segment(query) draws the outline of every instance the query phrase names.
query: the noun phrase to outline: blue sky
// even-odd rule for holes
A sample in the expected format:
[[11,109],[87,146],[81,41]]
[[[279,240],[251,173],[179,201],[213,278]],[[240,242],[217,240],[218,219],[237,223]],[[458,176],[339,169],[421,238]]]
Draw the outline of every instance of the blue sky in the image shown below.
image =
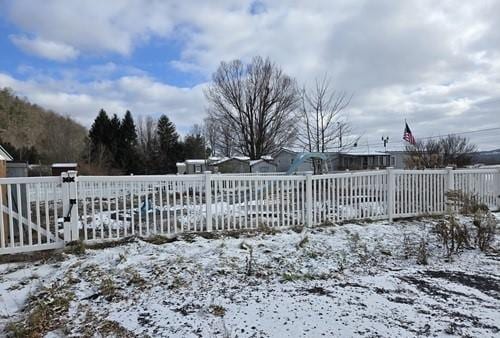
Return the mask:
[[[203,92],[218,64],[224,60],[241,59],[246,62],[256,55],[269,57],[307,89],[316,79],[328,75],[335,88],[354,94],[346,116],[355,134],[361,136],[360,145],[379,148],[381,135],[390,135],[389,147],[396,149],[401,148],[404,119],[408,120],[417,138],[500,126],[500,42],[500,1],[486,0],[478,3],[419,1],[292,1],[183,1],[126,0],[120,1],[0,0],[0,87],[10,87],[18,94],[42,106],[71,116],[88,127],[100,108],[119,115],[129,108],[136,118],[163,113],[169,115],[183,134],[204,118],[206,104]],[[468,134],[483,149],[500,148],[500,140],[495,132]]]

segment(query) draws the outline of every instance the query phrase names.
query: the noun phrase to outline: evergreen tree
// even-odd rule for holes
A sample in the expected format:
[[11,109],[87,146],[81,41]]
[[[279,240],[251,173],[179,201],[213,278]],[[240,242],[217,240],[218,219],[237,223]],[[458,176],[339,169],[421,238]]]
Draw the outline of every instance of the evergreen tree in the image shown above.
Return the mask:
[[138,168],[138,152],[137,154],[138,137],[136,127],[131,112],[127,110],[121,122],[118,142],[119,144],[118,150],[120,154],[120,166],[127,174],[134,173]]
[[179,141],[179,136],[176,130],[175,126],[169,119],[166,115],[162,115],[158,121],[157,127],[157,131],[159,151],[159,163],[161,168],[159,168],[161,171],[169,173],[176,173],[176,162],[180,159],[181,155],[181,151]]
[[206,143],[202,128],[198,125],[194,125],[190,133],[185,137],[183,147],[183,154],[185,158],[198,159],[204,159],[210,155],[210,149],[206,149]]
[[102,157],[103,151],[108,151],[108,147],[110,143],[111,139],[110,130],[111,126],[111,122],[105,110],[101,109],[98,114],[91,127],[89,131],[90,151],[90,161],[92,162],[97,160]]
[[110,127],[108,131],[109,139],[109,143],[106,145],[112,156],[113,160],[113,167],[117,169],[121,169],[122,157],[121,159],[123,153],[120,149],[121,141],[120,142],[121,132],[121,121],[115,113],[110,121]]

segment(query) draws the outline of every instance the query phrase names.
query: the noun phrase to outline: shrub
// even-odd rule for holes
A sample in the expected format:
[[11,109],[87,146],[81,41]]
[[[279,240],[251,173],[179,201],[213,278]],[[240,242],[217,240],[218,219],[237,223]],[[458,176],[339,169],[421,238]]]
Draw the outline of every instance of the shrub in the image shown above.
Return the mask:
[[423,265],[427,265],[428,263],[428,258],[429,254],[428,253],[428,245],[426,237],[422,237],[419,244],[417,252],[417,264]]
[[456,216],[452,213],[449,213],[444,219],[437,223],[435,229],[438,236],[442,242],[445,249],[448,257],[462,249],[466,247],[470,247],[470,237],[466,225],[459,222]]
[[478,196],[474,194],[469,194],[464,192],[460,190],[452,190],[446,194],[448,201],[448,203],[457,208],[460,213],[466,215],[470,215],[474,214],[479,211],[483,211],[484,212],[488,211],[488,207],[484,204],[479,202]]
[[476,234],[475,243],[481,251],[485,251],[491,248],[491,244],[495,237],[497,222],[493,214],[490,212],[477,211],[474,216],[473,223],[476,229]]

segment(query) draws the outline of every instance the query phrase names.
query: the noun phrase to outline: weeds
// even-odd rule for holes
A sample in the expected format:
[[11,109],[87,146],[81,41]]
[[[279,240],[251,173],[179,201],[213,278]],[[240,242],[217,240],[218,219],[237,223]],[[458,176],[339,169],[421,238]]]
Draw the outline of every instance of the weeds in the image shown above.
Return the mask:
[[248,255],[246,258],[246,274],[247,276],[251,276],[253,274],[254,270],[253,271],[254,265],[253,248],[251,245],[248,250]]
[[448,257],[462,249],[470,246],[470,237],[466,225],[459,222],[457,218],[454,214],[450,213],[442,220],[435,225],[435,230],[443,245],[445,249],[446,253]]
[[338,272],[343,273],[347,266],[347,254],[345,250],[341,250],[338,254]]
[[106,300],[111,301],[117,298],[118,294],[118,289],[112,279],[108,277],[102,279],[99,290],[102,296],[103,295],[104,296]]
[[304,230],[301,234],[301,239],[297,245],[297,248],[304,248],[309,241],[309,238],[306,232]]
[[84,255],[86,250],[85,244],[81,241],[75,241],[67,244],[64,250],[65,253],[69,254],[80,255]]
[[64,323],[62,318],[68,311],[70,303],[74,298],[74,294],[65,289],[62,284],[54,283],[49,288],[45,288],[34,297],[31,297],[26,308],[27,314],[23,320],[16,322],[9,323],[5,329],[11,337],[41,337],[46,333],[61,327]]
[[428,255],[429,257],[428,248],[428,243],[426,238],[422,237],[418,246],[416,260],[417,264],[422,265],[427,265],[428,263]]
[[494,216],[491,212],[487,211],[488,212],[477,211],[474,216],[473,223],[476,229],[476,234],[475,243],[481,251],[485,251],[491,248],[491,245],[494,240],[496,232],[497,222]]
[[291,273],[284,273],[282,276],[283,281],[288,282],[292,282],[300,280],[310,280],[314,279],[314,276],[308,273],[303,274]]
[[451,207],[458,208],[460,213],[466,215],[471,215],[476,213],[479,211],[485,212],[488,211],[488,207],[484,204],[479,202],[477,195],[473,194],[469,194],[464,192],[460,190],[452,190],[447,193],[446,196]]
[[223,306],[219,305],[212,304],[209,308],[209,312],[215,316],[220,317],[224,317],[226,310]]

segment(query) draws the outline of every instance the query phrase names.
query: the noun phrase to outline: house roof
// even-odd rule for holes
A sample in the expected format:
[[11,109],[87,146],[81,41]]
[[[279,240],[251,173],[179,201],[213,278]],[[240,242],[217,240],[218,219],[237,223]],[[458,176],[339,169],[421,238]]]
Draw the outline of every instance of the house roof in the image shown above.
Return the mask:
[[218,165],[227,162],[231,160],[234,160],[242,162],[249,163],[250,162],[248,157],[235,157],[227,158],[227,157],[213,163],[211,164],[214,165]]
[[185,160],[185,163],[188,164],[205,164],[206,162],[206,160],[204,159],[189,159]]
[[62,168],[73,167],[77,167],[77,163],[53,163],[52,166],[54,168]]
[[351,151],[347,152],[341,152],[341,155],[356,156],[372,156],[391,155],[387,152],[377,151],[370,151],[372,152],[366,151],[358,151],[360,152],[354,151]]
[[261,158],[261,159],[250,161],[250,166],[253,166],[262,162],[264,162],[271,165],[275,166],[277,165],[273,163],[268,160],[264,159]]
[[0,160],[5,161],[13,161],[13,157],[0,145]]

